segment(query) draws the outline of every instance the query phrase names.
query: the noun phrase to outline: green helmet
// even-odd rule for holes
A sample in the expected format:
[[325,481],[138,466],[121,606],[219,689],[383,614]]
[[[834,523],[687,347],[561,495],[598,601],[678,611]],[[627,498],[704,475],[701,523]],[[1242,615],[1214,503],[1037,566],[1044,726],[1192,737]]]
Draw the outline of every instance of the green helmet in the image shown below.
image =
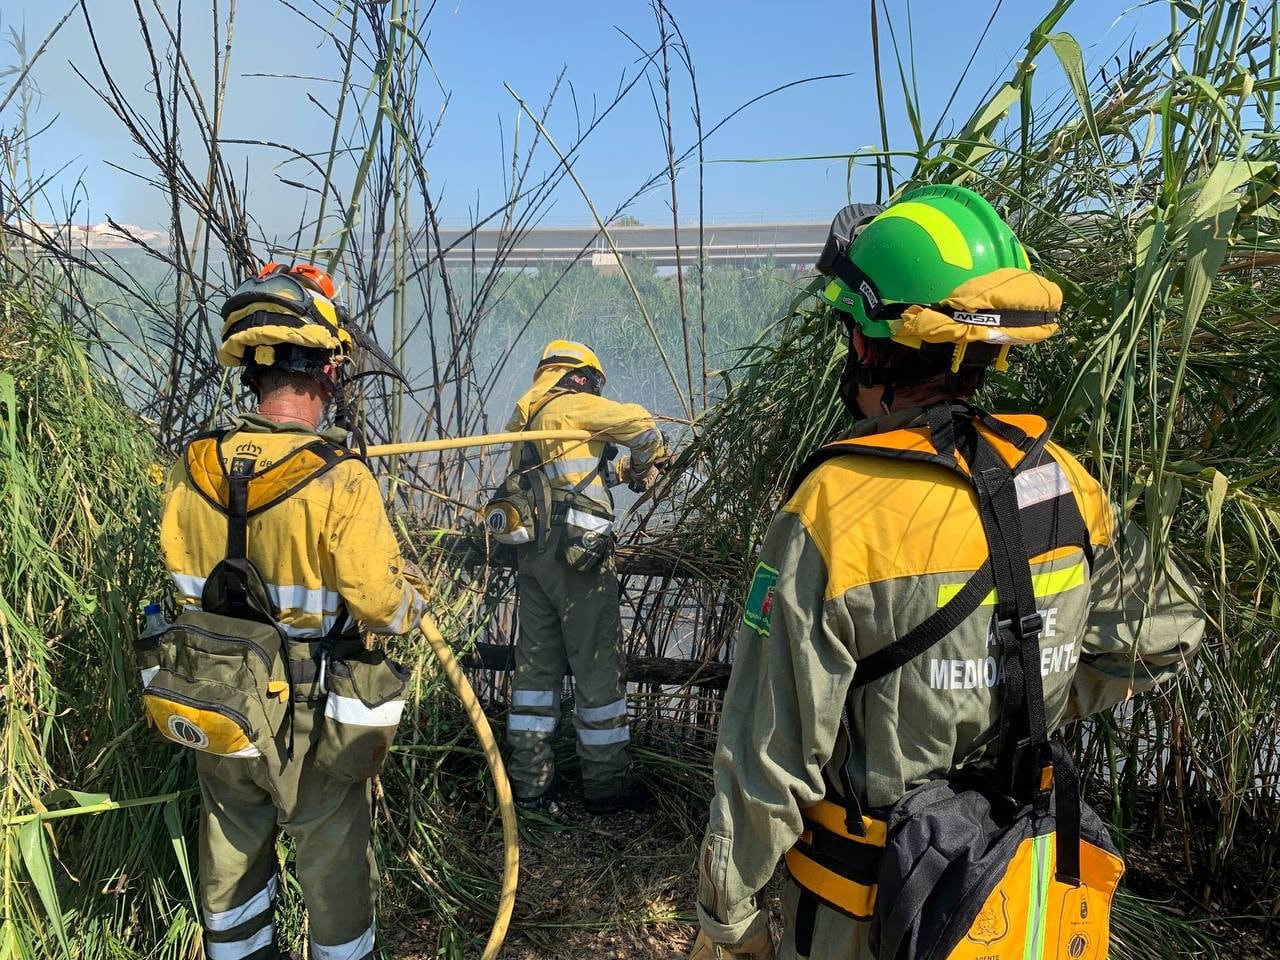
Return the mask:
[[887,317],[897,305],[927,305],[941,302],[967,281],[1003,268],[1029,269],[1028,257],[1016,236],[985,199],[969,189],[951,185],[934,185],[912,190],[868,223],[848,247],[845,258],[857,271],[840,270],[823,291],[824,298],[836,308],[850,314],[867,337],[882,338],[894,336]]

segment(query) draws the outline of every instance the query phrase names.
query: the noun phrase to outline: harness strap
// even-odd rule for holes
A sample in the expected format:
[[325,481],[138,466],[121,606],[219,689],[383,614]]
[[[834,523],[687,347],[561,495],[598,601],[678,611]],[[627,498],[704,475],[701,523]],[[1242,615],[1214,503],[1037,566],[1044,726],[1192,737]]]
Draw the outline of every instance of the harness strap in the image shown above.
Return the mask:
[[895,899],[893,905],[881,922],[880,931],[880,957],[898,957],[901,945],[918,920],[924,905],[942,875],[951,865],[951,860],[935,847],[928,847],[921,858],[914,864],[904,886]]
[[[535,515],[534,520],[534,537],[540,555],[549,547],[550,529],[556,517],[557,504],[548,500],[548,492],[540,482],[526,480],[533,497]],[[545,465],[532,441],[524,441],[521,448],[520,472],[526,476],[534,471],[541,471],[545,477]],[[609,445],[607,444],[594,468],[566,492],[574,497],[580,495],[604,472],[609,456]],[[552,391],[534,408],[521,432],[532,429],[535,421],[553,401],[574,392],[562,389]],[[560,513],[563,517],[563,508]]]
[[[238,457],[233,459],[228,475],[229,488],[228,505],[226,510],[227,530],[227,542],[225,560],[232,568],[241,569],[248,563],[247,552],[248,484],[256,462],[251,459]],[[226,577],[229,615],[246,619],[258,619],[247,616],[250,611],[247,584],[244,576]]]
[[1037,769],[1051,763],[1041,677],[1039,644],[1044,622],[1038,613],[1018,504],[1014,474],[975,429],[977,439],[976,458],[972,475],[979,502],[979,511],[988,545],[996,592],[996,629],[1001,648],[1005,683],[1001,720],[1000,758],[1006,783],[1014,788],[1021,759],[1018,748],[1025,742],[1038,756]]
[[[793,492],[807,473],[829,458],[852,454],[930,462],[958,473],[974,489],[990,557],[948,602],[897,640],[858,662],[850,691],[880,680],[914,660],[974,615],[994,588],[996,596],[995,628],[1002,653],[1003,697],[1000,726],[1000,773],[1011,795],[1028,798],[1040,813],[1048,813],[1051,797],[1056,803],[1058,830],[1057,875],[1064,883],[1078,883],[1080,828],[1079,780],[1062,746],[1049,743],[1041,675],[1039,643],[1042,627],[1031,577],[1030,558],[1059,546],[1076,545],[1093,567],[1091,536],[1072,493],[1020,508],[1016,476],[1022,470],[1053,462],[1044,452],[1050,431],[1034,436],[967,403],[943,403],[924,411],[934,452],[904,451],[859,444],[834,444],[812,454],[791,486]],[[847,698],[840,718],[849,752],[839,772],[848,832],[862,836],[862,806],[852,785],[852,726]],[[977,428],[979,424],[992,435],[1024,454],[1012,469]],[[892,915],[899,916],[899,937],[915,912],[900,902]],[[1029,747],[1037,763],[1019,778],[1019,766]],[[1033,536],[1029,542],[1024,528],[1029,524]]]
[[800,886],[795,918],[794,940],[797,957],[807,958],[811,957],[819,902],[818,898],[806,888]]

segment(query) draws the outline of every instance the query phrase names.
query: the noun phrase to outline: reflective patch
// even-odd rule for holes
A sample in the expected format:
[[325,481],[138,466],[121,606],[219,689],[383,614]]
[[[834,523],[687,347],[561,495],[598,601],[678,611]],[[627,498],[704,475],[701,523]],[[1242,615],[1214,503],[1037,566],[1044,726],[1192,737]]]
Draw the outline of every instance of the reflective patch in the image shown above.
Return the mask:
[[160,666],[153,666],[140,670],[143,689],[147,687],[159,672]]
[[609,533],[613,527],[613,521],[573,508],[567,508],[565,515],[566,524],[573,525],[585,530],[602,533]]
[[1015,475],[1015,483],[1018,505],[1022,509],[1072,493],[1069,479],[1056,460]]
[[597,469],[601,462],[599,458],[585,457],[587,458],[568,458],[550,461],[544,465],[544,470],[553,480],[578,481],[583,477]]
[[616,727],[618,728],[598,729],[578,728],[577,733],[580,743],[587,746],[604,745],[626,742],[630,740],[629,726]]
[[744,624],[762,636],[769,636],[771,615],[779,572],[761,561],[757,566],[750,588],[743,616]]
[[557,722],[557,718],[522,714],[511,714],[508,723],[508,731],[544,733],[549,734],[554,732]]
[[274,924],[269,924],[250,937],[230,942],[219,942],[207,939],[205,946],[205,953],[207,960],[242,960],[274,942]]
[[579,719],[587,723],[596,723],[625,716],[627,712],[627,704],[625,698],[621,698],[615,701],[600,707],[578,707],[575,711]]
[[339,723],[356,726],[383,727],[398,726],[402,715],[405,703],[404,699],[395,699],[371,708],[358,698],[345,697],[330,693],[326,701],[325,716]]
[[273,876],[265,887],[244,904],[224,911],[213,911],[205,910],[205,928],[210,931],[221,932],[230,930],[257,917],[269,909],[276,898],[277,890],[277,878]]
[[512,705],[516,707],[553,707],[556,702],[556,690],[514,690],[512,697]]
[[[1081,562],[1069,567],[1058,570],[1035,574],[1031,577],[1034,594],[1038,599],[1056,595],[1083,585],[1086,581],[1085,574],[1085,564]],[[938,606],[942,607],[964,588],[964,583],[939,585],[937,597]],[[981,601],[980,606],[990,606],[995,605],[997,598],[994,588]]]
[[356,938],[344,944],[329,946],[316,943],[313,939],[311,955],[314,960],[361,960],[372,953],[374,946],[374,929],[372,925]]

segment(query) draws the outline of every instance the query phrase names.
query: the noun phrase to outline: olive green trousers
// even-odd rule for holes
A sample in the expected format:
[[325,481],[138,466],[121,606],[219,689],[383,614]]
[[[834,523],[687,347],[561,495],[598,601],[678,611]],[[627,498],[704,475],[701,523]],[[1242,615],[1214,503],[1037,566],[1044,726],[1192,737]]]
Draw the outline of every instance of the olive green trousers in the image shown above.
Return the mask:
[[510,757],[507,768],[518,797],[535,798],[547,789],[556,771],[551,744],[561,713],[560,699],[567,667],[573,672],[575,691],[574,723],[585,796],[593,799],[608,796],[625,788],[630,775],[629,730],[623,673],[623,655],[618,583],[611,560],[595,572],[575,572],[556,558],[562,530],[553,528],[545,552],[532,543],[518,548],[518,603],[519,631],[516,646],[512,705],[507,730]]
[[295,717],[295,756],[286,760],[287,726],[278,740],[279,749],[258,758],[225,758],[199,754],[198,769],[202,798],[200,829],[200,885],[207,960],[274,960],[278,955],[272,909],[278,887],[275,842],[280,829],[295,840],[296,872],[308,910],[312,960],[364,960],[373,956],[376,870],[371,844],[371,799],[369,782],[347,783],[333,779],[314,766],[312,759],[324,702],[317,705],[298,704]]

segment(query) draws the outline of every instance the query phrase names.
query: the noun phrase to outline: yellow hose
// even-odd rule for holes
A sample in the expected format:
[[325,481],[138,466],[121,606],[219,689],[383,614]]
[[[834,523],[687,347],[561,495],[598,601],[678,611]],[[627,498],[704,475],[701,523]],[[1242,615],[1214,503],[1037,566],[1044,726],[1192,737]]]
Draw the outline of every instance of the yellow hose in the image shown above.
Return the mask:
[[[432,618],[425,613],[420,619],[420,627],[436,655],[464,709],[480,743],[492,775],[502,823],[504,846],[503,878],[497,912],[481,960],[495,960],[505,938],[513,911],[518,884],[519,864],[518,829],[513,795],[498,746],[474,691]],[[370,457],[438,451],[479,446],[508,444],[529,440],[590,440],[594,435],[588,431],[572,430],[525,431],[370,446],[364,452]]]
[[481,960],[494,960],[504,941],[513,911],[518,883],[519,861],[517,818],[512,792],[498,746],[473,689],[435,623],[428,614],[423,614],[420,626],[462,704],[479,740],[492,775],[502,823],[505,852],[502,884],[497,912]]
[[559,430],[531,430],[480,435],[369,446],[365,451],[366,456],[375,457],[438,451],[480,446],[500,445],[532,440],[574,440],[585,441],[593,439],[596,435],[588,431],[563,429]]

